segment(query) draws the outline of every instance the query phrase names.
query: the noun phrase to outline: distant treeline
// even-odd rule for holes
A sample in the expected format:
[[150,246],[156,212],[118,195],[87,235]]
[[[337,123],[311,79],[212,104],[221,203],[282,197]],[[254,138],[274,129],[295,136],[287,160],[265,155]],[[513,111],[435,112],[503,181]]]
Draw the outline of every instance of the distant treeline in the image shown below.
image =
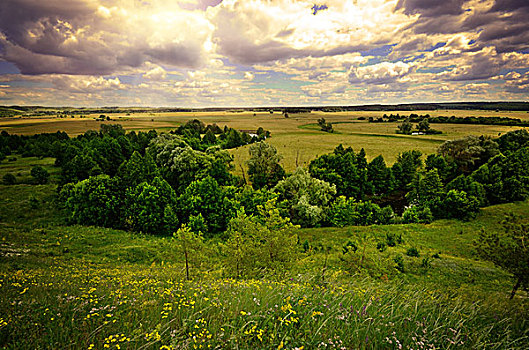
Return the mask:
[[280,106],[256,107],[241,108],[235,107],[197,108],[181,108],[161,107],[157,108],[141,107],[111,107],[89,108],[57,107],[53,108],[40,106],[4,106],[4,109],[9,109],[22,111],[26,114],[52,115],[60,112],[73,114],[124,113],[156,113],[179,112],[212,112],[221,111],[244,112],[263,112],[276,111],[282,113],[309,113],[313,111],[332,112],[355,111],[404,111],[427,110],[475,110],[500,111],[529,111],[529,102],[467,102],[445,103],[427,103],[375,105],[343,106],[292,106],[288,107]]
[[[373,123],[382,122],[394,122],[402,120],[406,120],[410,122],[419,123],[427,119],[429,123],[445,124],[465,124],[488,125],[518,126],[521,127],[529,127],[529,123],[518,118],[502,117],[480,117],[470,116],[466,117],[446,116],[439,116],[433,117],[428,114],[420,115],[413,113],[409,115],[391,114],[385,114],[381,117],[375,118],[369,116],[368,121]],[[358,120],[365,120],[365,117],[359,117]]]

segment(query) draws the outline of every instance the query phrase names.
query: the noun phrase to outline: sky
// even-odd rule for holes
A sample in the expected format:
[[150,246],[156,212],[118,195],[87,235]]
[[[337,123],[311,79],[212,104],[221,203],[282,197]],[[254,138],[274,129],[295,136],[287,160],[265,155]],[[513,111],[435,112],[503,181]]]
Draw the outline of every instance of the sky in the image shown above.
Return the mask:
[[349,105],[388,103],[471,101],[529,101],[529,0],[331,0],[323,1],[286,0],[0,0],[0,105],[85,106],[222,107]]

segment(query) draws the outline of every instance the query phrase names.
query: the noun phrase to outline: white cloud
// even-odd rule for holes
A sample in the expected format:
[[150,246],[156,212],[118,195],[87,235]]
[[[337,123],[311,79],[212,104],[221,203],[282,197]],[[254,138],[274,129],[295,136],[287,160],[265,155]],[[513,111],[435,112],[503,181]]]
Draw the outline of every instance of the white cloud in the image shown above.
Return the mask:
[[365,83],[378,85],[381,84],[386,84],[396,82],[402,82],[406,81],[406,77],[414,70],[414,65],[400,61],[395,63],[388,62],[384,62],[369,66],[355,67],[351,68],[349,75],[349,82],[353,84]]
[[158,66],[156,66],[144,74],[143,77],[148,80],[157,81],[165,80],[167,75],[167,73],[162,67]]

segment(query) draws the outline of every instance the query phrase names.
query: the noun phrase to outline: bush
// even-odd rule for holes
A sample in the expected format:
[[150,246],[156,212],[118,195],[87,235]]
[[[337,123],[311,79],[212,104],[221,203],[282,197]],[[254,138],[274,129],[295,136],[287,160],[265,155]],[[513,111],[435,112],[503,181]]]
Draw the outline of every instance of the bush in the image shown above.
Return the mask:
[[377,250],[381,251],[379,252],[383,252],[385,251],[387,246],[386,247],[386,243],[382,242],[377,242],[377,247],[376,245]]
[[13,174],[9,173],[8,173],[3,176],[3,183],[6,185],[14,185],[16,182],[16,178]]
[[40,166],[35,166],[31,169],[31,173],[30,173],[34,180],[36,184],[45,184],[47,183],[49,178],[49,174],[47,170]]
[[479,211],[479,201],[476,197],[472,196],[468,196],[466,192],[453,189],[448,192],[443,200],[442,205],[444,209],[444,215],[449,218],[456,218],[464,220],[467,220],[475,217]]
[[412,257],[419,257],[420,255],[418,249],[414,247],[410,247],[412,248],[408,248],[406,252],[406,255]]
[[39,206],[39,201],[34,195],[30,195],[29,200],[28,199],[31,208],[33,209],[37,209]]
[[353,199],[347,199],[341,195],[335,202],[330,211],[330,221],[335,226],[341,227],[349,225],[362,225],[385,224],[392,222],[393,214],[391,208],[382,210],[378,205],[369,201],[365,202],[357,202]]
[[417,206],[412,206],[404,211],[402,218],[402,222],[406,224],[407,223],[431,223],[433,220],[433,216],[430,208],[426,207],[421,208]]
[[421,267],[426,269],[431,267],[431,261],[430,257],[424,257],[421,262]]
[[404,265],[404,260],[402,256],[400,255],[398,255],[394,257],[395,267],[399,272],[404,273],[405,270]]
[[393,233],[386,233],[386,242],[387,246],[391,247],[395,247],[398,244],[402,244],[403,242],[402,236],[401,234],[397,235]]
[[310,244],[309,244],[308,240],[305,240],[302,245],[303,251],[305,253],[307,253],[308,252],[310,248]]
[[353,252],[353,253],[357,251],[358,247],[357,246],[354,242],[350,241],[348,241],[342,248],[342,250],[343,254],[347,254],[349,252]]

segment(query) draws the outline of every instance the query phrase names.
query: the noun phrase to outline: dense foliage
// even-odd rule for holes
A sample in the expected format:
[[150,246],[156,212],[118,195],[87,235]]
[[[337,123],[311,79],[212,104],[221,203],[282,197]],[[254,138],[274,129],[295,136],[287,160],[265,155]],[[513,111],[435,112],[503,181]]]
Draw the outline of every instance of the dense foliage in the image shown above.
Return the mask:
[[[395,163],[389,168],[381,155],[369,161],[363,148],[358,152],[340,145],[331,153],[323,155],[311,161],[307,170],[300,168],[288,176],[281,165],[282,158],[273,146],[262,140],[271,135],[260,127],[254,135],[213,124],[208,126],[197,120],[191,120],[169,133],[145,132],[126,132],[120,125],[103,124],[99,132],[89,131],[75,138],[62,133],[36,135],[31,137],[12,135],[3,132],[0,136],[0,149],[3,154],[19,153],[24,155],[53,156],[57,166],[62,168],[59,181],[60,199],[67,210],[70,222],[84,224],[127,229],[140,232],[169,236],[183,225],[207,238],[219,237],[226,239],[230,221],[241,215],[258,218],[262,215],[261,207],[272,200],[282,216],[303,227],[362,225],[403,223],[428,223],[437,218],[472,219],[484,205],[524,200],[529,196],[529,132],[522,130],[508,133],[497,139],[471,136],[443,143],[436,154],[427,155],[424,164],[422,152],[411,150],[399,154]],[[225,149],[243,145],[253,143],[249,148],[248,174],[252,186],[245,185],[245,180],[233,175],[232,157]],[[38,165],[30,171],[35,183],[40,184],[48,182],[49,173]],[[419,121],[419,129],[425,131],[429,129],[428,118]],[[2,180],[8,185],[17,179],[7,175]]]

